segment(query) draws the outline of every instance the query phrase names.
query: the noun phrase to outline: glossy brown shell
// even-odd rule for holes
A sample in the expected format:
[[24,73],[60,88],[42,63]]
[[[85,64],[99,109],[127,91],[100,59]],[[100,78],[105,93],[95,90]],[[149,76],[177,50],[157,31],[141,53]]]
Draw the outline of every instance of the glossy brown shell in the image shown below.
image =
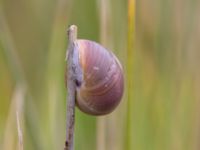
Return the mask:
[[124,88],[124,84],[123,73],[122,68],[118,60],[113,53],[107,50],[103,47],[97,43],[87,40],[77,40],[76,43],[79,53],[79,62],[82,69],[83,76],[83,80],[81,84],[77,89],[77,93],[76,104],[83,112],[94,115],[102,115],[107,114],[113,111],[119,103],[122,97]]

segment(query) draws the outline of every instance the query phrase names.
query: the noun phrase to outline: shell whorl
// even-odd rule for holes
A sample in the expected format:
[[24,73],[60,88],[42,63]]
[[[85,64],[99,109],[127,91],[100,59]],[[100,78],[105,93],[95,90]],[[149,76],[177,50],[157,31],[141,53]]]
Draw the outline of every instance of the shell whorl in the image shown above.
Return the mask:
[[79,53],[79,62],[82,69],[83,76],[83,80],[80,86],[77,87],[77,94],[76,103],[79,108],[84,112],[89,114],[98,115],[102,115],[107,114],[114,110],[114,109],[119,103],[122,97],[123,93],[124,84],[123,77],[123,73],[121,65],[118,60],[113,53],[107,50],[99,44],[95,42],[87,40],[77,40],[76,43]]

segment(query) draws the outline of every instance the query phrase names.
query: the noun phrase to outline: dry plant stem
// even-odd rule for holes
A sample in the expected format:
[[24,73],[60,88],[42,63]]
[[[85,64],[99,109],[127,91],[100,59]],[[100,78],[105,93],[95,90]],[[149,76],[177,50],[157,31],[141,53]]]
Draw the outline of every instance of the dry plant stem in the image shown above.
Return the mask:
[[71,25],[68,30],[68,38],[69,44],[68,42],[67,57],[66,55],[68,63],[67,70],[67,87],[68,91],[67,104],[67,120],[66,125],[67,123],[66,130],[66,137],[65,146],[64,150],[73,150],[74,148],[74,131],[75,113],[75,100],[76,86],[75,82],[76,78],[75,69],[76,66],[74,65],[73,58],[75,47],[75,41],[77,38],[77,28],[75,25]]
[[23,135],[22,130],[20,124],[20,120],[18,111],[16,111],[16,115],[17,127],[18,134],[19,144],[19,150],[23,150]]

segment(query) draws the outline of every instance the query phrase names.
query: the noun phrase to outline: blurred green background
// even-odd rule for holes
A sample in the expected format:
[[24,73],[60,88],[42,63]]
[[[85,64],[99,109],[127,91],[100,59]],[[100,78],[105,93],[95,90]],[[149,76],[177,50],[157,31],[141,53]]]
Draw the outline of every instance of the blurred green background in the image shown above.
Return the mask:
[[78,37],[97,41],[116,53],[123,65],[126,83],[124,97],[119,107],[109,115],[101,117],[88,116],[76,109],[75,150],[161,150],[200,150],[200,50],[200,0],[154,0],[150,1],[138,0],[135,5],[134,0],[15,0],[0,0],[0,6],[0,150],[9,150],[20,149],[20,133],[22,133],[24,150],[47,150],[63,149],[65,138],[66,114],[66,90],[64,82],[65,56],[67,41],[66,33],[68,25],[75,23],[78,27]]

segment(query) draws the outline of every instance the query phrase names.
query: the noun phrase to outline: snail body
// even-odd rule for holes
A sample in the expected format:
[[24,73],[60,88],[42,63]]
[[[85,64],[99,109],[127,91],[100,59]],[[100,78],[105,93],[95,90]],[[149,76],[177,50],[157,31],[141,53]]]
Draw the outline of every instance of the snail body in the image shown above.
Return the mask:
[[77,82],[76,95],[76,104],[80,110],[88,114],[95,115],[104,115],[109,113],[113,111],[119,103],[122,97],[124,88],[124,82],[122,66],[117,58],[112,52],[107,50],[99,44],[95,42],[87,40],[75,40],[75,46],[77,49],[78,54],[76,54],[77,59],[75,59],[75,64],[78,63],[79,67],[79,72],[81,72],[81,76],[79,78]]

